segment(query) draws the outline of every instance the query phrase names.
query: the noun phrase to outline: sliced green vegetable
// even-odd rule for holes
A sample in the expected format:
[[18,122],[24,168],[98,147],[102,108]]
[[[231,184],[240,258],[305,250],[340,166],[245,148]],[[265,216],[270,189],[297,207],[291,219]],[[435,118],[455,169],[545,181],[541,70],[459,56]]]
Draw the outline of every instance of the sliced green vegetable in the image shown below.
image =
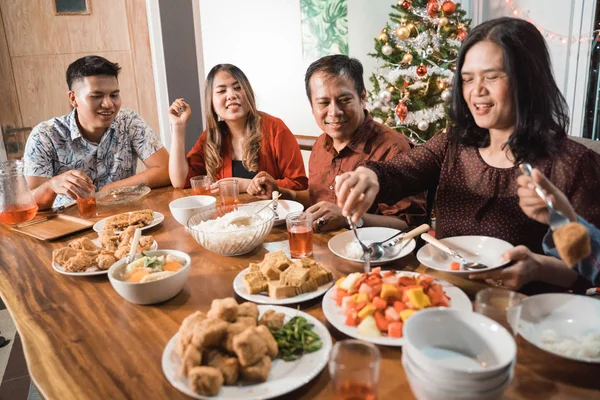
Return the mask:
[[323,346],[320,338],[313,330],[313,325],[309,323],[304,317],[295,316],[279,330],[271,329],[271,332],[276,340],[279,347],[279,352],[278,357],[286,361],[293,361],[299,358],[304,354],[313,352],[318,350]]

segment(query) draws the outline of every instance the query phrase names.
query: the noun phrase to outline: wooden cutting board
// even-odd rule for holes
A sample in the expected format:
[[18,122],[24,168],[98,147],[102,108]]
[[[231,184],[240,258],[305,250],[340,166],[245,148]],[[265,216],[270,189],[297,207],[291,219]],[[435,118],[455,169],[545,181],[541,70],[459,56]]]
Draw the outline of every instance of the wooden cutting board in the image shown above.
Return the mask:
[[24,226],[19,225],[19,224],[12,228],[12,230],[28,235],[41,240],[52,240],[77,232],[91,228],[95,222],[94,220],[88,220],[72,216],[59,214],[50,216],[47,220],[37,223],[27,225],[27,223],[23,224]]

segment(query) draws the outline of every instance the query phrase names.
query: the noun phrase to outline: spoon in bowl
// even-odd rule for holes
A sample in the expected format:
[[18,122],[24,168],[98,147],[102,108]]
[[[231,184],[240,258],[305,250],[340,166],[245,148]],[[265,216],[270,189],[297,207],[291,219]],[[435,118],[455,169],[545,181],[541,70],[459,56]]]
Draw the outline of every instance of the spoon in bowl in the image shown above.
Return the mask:
[[443,252],[456,258],[460,261],[462,268],[466,270],[482,270],[490,268],[485,265],[478,262],[469,262],[463,257],[455,250],[450,248],[439,240],[428,234],[426,233],[421,235],[421,238]]
[[400,232],[387,239],[383,241],[372,243],[368,246],[371,256],[371,260],[377,260],[383,257],[385,249],[392,247],[398,244],[398,243],[402,243],[401,251],[405,244],[411,239],[429,231],[430,230],[430,226],[426,224],[422,224],[422,225],[410,231],[406,232]]
[[365,262],[364,267],[365,274],[370,272],[370,261],[371,253],[369,247],[366,246],[360,239],[357,232],[356,227],[352,221],[350,216],[345,217],[349,226],[352,230],[356,239],[361,247],[363,251],[363,258]]

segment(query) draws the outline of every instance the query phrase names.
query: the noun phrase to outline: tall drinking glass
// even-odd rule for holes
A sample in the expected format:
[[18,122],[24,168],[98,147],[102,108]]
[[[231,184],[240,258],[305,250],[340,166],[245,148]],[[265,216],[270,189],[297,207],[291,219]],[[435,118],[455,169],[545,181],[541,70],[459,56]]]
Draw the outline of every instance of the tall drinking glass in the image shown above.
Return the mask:
[[290,252],[292,258],[299,258],[311,256],[313,253],[312,213],[303,212],[289,213],[286,218],[286,223],[289,239]]
[[377,397],[377,388],[379,379],[380,361],[380,353],[378,349],[375,345],[365,342],[357,340],[343,340],[337,342],[331,351],[329,362],[329,370],[334,392],[334,400],[375,400]]
[[226,179],[219,181],[218,186],[222,204],[227,211],[236,210],[239,203],[239,185],[237,179]]
[[518,323],[520,318],[521,308],[521,304],[525,296],[519,293],[505,289],[495,288],[487,288],[478,292],[476,296],[475,307],[475,311],[494,320],[504,327],[516,337],[518,330]]

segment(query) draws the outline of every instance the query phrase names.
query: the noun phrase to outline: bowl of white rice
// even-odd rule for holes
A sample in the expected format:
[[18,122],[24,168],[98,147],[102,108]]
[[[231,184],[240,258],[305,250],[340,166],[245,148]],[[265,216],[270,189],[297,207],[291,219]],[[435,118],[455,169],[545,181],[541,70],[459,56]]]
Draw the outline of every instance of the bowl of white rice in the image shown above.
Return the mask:
[[275,214],[272,209],[268,207],[261,210],[259,205],[245,204],[232,211],[228,208],[219,207],[196,214],[189,219],[187,226],[189,231],[197,242],[208,250],[224,256],[236,256],[249,253],[262,243],[271,230],[274,222]]

